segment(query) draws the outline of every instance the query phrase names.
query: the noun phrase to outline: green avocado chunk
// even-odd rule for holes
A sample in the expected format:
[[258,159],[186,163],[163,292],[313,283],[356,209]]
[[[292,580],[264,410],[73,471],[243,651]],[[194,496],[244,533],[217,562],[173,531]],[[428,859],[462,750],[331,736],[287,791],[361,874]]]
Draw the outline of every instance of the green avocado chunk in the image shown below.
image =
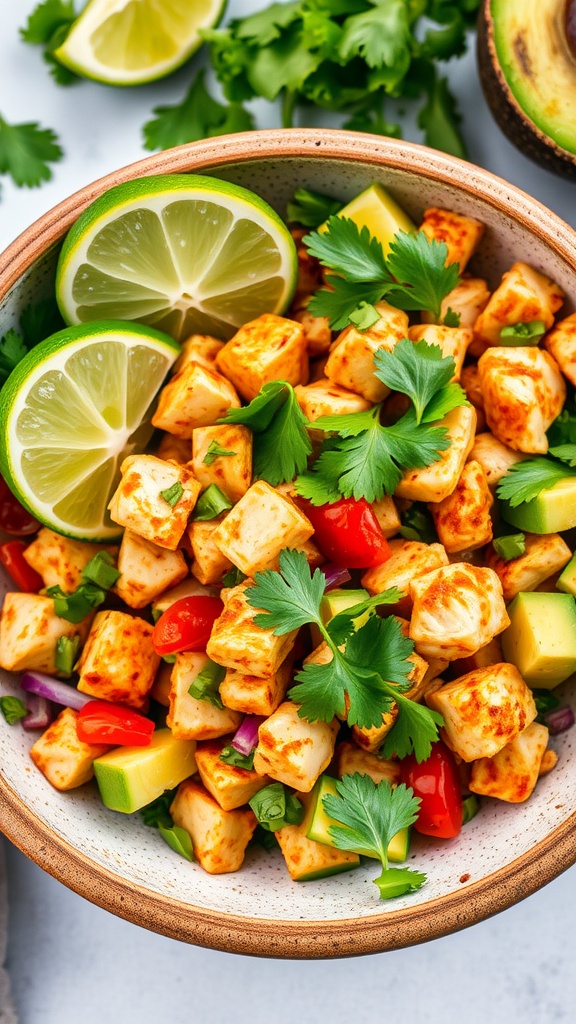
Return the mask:
[[[338,614],[364,601],[370,596],[365,589],[348,590],[336,588],[323,595],[320,610],[321,619],[325,625]],[[314,647],[318,646],[323,639],[317,627],[312,624],[311,629],[312,642]],[[368,619],[370,612],[365,612],[355,623],[358,630]]]
[[576,602],[569,593],[524,592],[517,595],[508,608],[510,625],[501,636],[502,648],[506,660],[516,666],[528,685],[539,688],[552,689],[576,671]]
[[572,559],[567,565],[558,579],[556,585],[559,590],[565,593],[571,594],[572,596],[576,597],[576,555],[573,555]]
[[[339,824],[324,810],[323,800],[326,795],[337,795],[337,779],[327,775],[321,775],[310,794],[306,799],[306,811],[300,827],[308,839],[330,846],[335,846],[329,834],[330,826]],[[393,862],[400,863],[406,860],[409,851],[410,835],[410,828],[404,828],[393,837],[388,848],[388,859]],[[357,850],[360,855],[373,856],[362,850]]]
[[513,508],[506,500],[501,503],[501,514],[505,521],[524,531],[539,534],[562,532],[576,526],[576,477],[573,476],[560,480],[550,488],[542,490],[538,496]]
[[131,813],[143,807],[193,774],[196,770],[195,755],[196,741],[175,739],[169,729],[164,728],[154,731],[150,744],[145,747],[119,747],[110,751],[94,761],[94,770],[102,801],[110,809],[125,813]]

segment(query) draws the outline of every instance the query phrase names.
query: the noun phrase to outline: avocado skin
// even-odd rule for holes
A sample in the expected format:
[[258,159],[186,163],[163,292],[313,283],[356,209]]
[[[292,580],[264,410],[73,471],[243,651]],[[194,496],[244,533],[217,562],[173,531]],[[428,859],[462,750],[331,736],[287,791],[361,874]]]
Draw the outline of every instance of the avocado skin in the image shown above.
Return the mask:
[[527,156],[540,166],[544,167],[565,178],[576,180],[576,155],[565,150],[540,130],[524,112],[509,87],[498,60],[494,37],[494,26],[491,10],[491,0],[485,0],[479,12],[477,36],[477,51],[480,79],[485,98],[498,125],[511,142]]

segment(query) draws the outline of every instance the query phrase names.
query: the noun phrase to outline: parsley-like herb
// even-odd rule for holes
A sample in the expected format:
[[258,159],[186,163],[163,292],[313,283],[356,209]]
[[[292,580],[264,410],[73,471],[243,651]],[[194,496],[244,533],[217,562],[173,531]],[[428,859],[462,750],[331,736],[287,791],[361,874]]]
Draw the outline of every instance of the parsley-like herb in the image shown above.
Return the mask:
[[298,798],[289,793],[281,782],[275,782],[260,790],[248,801],[262,829],[273,832],[289,824],[300,824],[304,814],[304,810],[302,804]]
[[569,403],[567,403],[561,413],[553,422],[547,432],[547,437],[550,445],[555,446],[562,445],[567,443],[576,444],[576,405],[573,396]]
[[524,554],[526,549],[524,533],[520,532],[516,534],[499,536],[493,539],[493,547],[499,557],[506,561],[509,561],[517,558]]
[[576,470],[562,462],[543,456],[520,461],[512,465],[501,479],[497,488],[497,495],[500,499],[508,501],[511,508],[515,508],[521,504],[534,500],[542,491],[550,488],[563,479],[576,476]]
[[173,509],[181,498],[183,493],[183,488],[180,481],[175,481],[170,487],[164,490],[160,491],[160,495]]
[[216,458],[232,456],[238,453],[234,452],[236,451],[224,449],[216,440],[212,440],[209,445],[205,456],[203,460],[203,465],[211,466]]
[[457,328],[460,326],[461,318],[461,314],[456,312],[449,306],[443,319],[444,326],[452,328]]
[[546,331],[546,326],[544,322],[539,320],[528,322],[521,322],[503,327],[500,332],[500,344],[504,346],[518,346],[537,345]]
[[53,177],[49,164],[60,160],[63,154],[56,135],[51,129],[43,129],[35,122],[16,124],[10,124],[0,115],[0,174],[9,174],[16,186],[36,187]]
[[210,484],[201,494],[196,503],[192,517],[194,521],[209,521],[215,518],[223,512],[228,511],[232,508],[232,504],[216,484]]
[[244,581],[247,577],[241,570],[236,567],[232,567],[222,578],[222,585],[225,587],[234,587]]
[[307,421],[299,406],[292,386],[284,381],[274,381],[264,385],[259,393],[246,407],[231,410],[217,422],[244,424],[253,430],[253,465],[255,475],[274,486],[292,479],[306,468],[307,460],[312,448],[307,429]]
[[427,878],[424,874],[405,868],[388,868],[388,847],[391,840],[399,831],[412,825],[417,819],[420,799],[415,797],[413,791],[402,783],[393,789],[386,779],[376,784],[369,776],[357,774],[345,775],[336,785],[338,795],[328,794],[323,797],[323,805],[328,815],[341,824],[329,826],[330,838],[336,847],[346,851],[363,852],[380,860],[383,872],[374,881],[380,891],[380,898],[387,899],[417,890]]
[[246,770],[253,770],[254,754],[254,750],[247,755],[242,754],[231,745],[227,745],[220,751],[219,759],[225,763],[232,766],[242,768]]
[[338,212],[342,207],[343,203],[339,200],[305,188],[300,188],[295,191],[293,199],[287,205],[287,218],[289,222],[294,222],[306,227],[314,228],[320,226],[332,215]]
[[357,617],[376,606],[397,602],[400,592],[395,589],[376,595],[337,615],[326,626],[321,619],[320,607],[325,587],[325,578],[318,568],[312,576],[304,553],[285,549],[280,555],[280,571],[267,570],[255,573],[255,585],[245,593],[250,606],[260,610],[254,619],[255,624],[274,631],[275,635],[283,635],[308,623],[314,623],[332,652],[332,660],[324,665],[309,663],[295,677],[296,685],[290,689],[288,696],[299,705],[299,715],[311,721],[332,721],[335,715],[344,715],[348,703],[347,722],[368,728],[381,724],[383,714],[390,712],[396,704],[399,712],[396,722],[389,735],[395,752],[400,758],[414,750],[418,761],[429,756],[431,744],[437,737],[437,725],[443,723],[440,716],[402,696],[402,692],[410,688],[409,674],[413,668],[409,660],[414,648],[412,641],[403,636],[399,623],[394,617],[384,619],[372,614],[360,629],[355,629]]
[[537,713],[537,721],[542,724],[546,724],[545,717],[548,713],[561,705],[558,697],[549,690],[540,689],[536,689],[532,691]]
[[10,726],[25,717],[28,713],[27,709],[22,701],[18,698],[11,696],[0,697],[0,710],[4,718]]
[[42,0],[29,16],[25,27],[19,30],[23,41],[35,45],[41,45],[44,50],[44,59],[50,66],[51,72],[57,84],[66,86],[79,80],[76,74],[61,64],[54,56],[53,51],[63,43],[77,17],[74,8],[74,0]]
[[197,700],[205,700],[217,708],[222,709],[224,705],[220,697],[219,688],[226,674],[226,669],[212,661],[208,660],[203,668],[193,681],[189,688],[188,693]]
[[144,144],[148,150],[166,149],[186,143],[229,133],[247,131],[254,128],[253,116],[239,103],[221,104],[211,97],[204,84],[205,70],[200,70],[194,79],[181,103],[153,108],[154,117],[143,126]]
[[437,535],[432,518],[429,513],[426,505],[416,502],[407,509],[401,514],[401,526],[399,532],[402,537],[409,540],[419,541],[430,544],[438,541]]

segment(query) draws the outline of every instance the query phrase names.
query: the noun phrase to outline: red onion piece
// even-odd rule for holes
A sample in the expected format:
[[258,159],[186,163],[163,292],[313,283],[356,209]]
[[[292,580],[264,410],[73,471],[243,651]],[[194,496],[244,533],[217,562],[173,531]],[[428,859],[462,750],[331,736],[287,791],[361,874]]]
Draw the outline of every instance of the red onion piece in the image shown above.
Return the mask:
[[332,590],[351,580],[351,575],[347,568],[332,563],[328,563],[320,569],[326,578],[325,592]]
[[47,698],[30,692],[27,695],[25,703],[29,713],[26,717],[22,719],[22,726],[26,729],[33,729],[46,728],[52,720],[53,714],[51,703]]
[[258,729],[261,723],[265,720],[265,716],[251,715],[247,715],[239,727],[231,743],[235,750],[245,756],[250,754],[258,742]]
[[544,723],[548,728],[552,736],[567,730],[573,726],[575,722],[575,717],[572,708],[568,706],[560,706],[551,710],[543,716]]
[[21,675],[20,684],[23,690],[48,699],[60,705],[71,707],[75,710],[80,710],[89,700],[95,700],[92,696],[83,694],[74,687],[42,673],[27,671]]

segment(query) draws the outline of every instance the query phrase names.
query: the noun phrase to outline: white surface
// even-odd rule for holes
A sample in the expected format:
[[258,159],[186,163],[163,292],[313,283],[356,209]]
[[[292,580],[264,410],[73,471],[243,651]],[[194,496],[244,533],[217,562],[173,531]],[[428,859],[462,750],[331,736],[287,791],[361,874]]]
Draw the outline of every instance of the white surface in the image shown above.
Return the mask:
[[[123,1020],[151,1024],[169,1014],[176,1020],[247,1023],[328,1020],[400,1018],[427,1024],[444,1022],[548,1024],[576,1019],[576,980],[572,966],[576,867],[522,904],[467,931],[417,948],[350,961],[318,963],[259,961],[189,947],[139,929],[95,908],[51,879],[7,844],[11,915],[9,963],[20,1024],[86,1024]],[[17,30],[35,4],[0,0],[0,113],[10,122],[37,120],[58,131],[67,156],[55,169],[53,182],[36,191],[16,190],[3,179],[0,207],[0,250],[41,213],[87,182],[144,155],[139,130],[155,105],[173,102],[182,96],[191,75],[191,68],[158,85],[125,92],[84,82],[65,90],[54,85],[38,52],[20,42]],[[576,226],[576,187],[541,170],[518,154],[493,124],[480,92],[472,54],[449,70],[460,97],[471,159],[528,191]],[[235,15],[263,5],[259,0],[232,0],[229,13]],[[279,123],[272,112],[256,104],[260,128]]]

